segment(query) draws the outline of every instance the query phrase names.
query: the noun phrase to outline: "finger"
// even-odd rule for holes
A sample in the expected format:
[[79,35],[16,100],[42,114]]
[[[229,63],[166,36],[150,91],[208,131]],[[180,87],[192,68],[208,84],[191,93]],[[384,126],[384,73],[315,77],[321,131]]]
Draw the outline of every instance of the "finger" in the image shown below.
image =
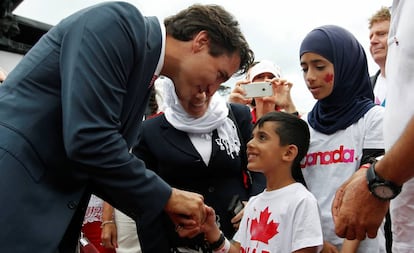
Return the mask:
[[111,245],[111,241],[106,237],[104,238],[102,238],[101,241],[101,245],[105,247],[107,247]]
[[175,223],[182,225],[180,226],[191,227],[196,227],[200,225],[201,219],[201,215],[194,215],[190,216],[179,216],[178,218],[174,219]]
[[261,98],[263,102],[264,103],[269,103],[276,104],[276,94],[275,94],[272,96],[263,97]]
[[342,185],[340,188],[338,188],[335,194],[333,203],[331,209],[335,225],[336,223],[337,225],[336,218],[337,218],[339,214],[339,210],[342,203],[343,196],[344,190]]
[[102,241],[101,243],[101,247],[102,246],[105,248],[113,248],[113,247],[109,241],[109,243],[107,242]]
[[181,225],[190,227],[193,226],[198,226],[197,221],[192,218],[188,216],[173,214],[169,214],[171,219],[174,223],[175,224],[181,224]]
[[273,78],[268,80],[273,84],[276,84],[280,82],[281,79],[277,77],[275,77]]
[[235,87],[238,87],[243,84],[247,84],[251,82],[250,81],[246,79],[242,79],[242,80],[237,81],[235,85]]
[[[352,219],[349,223],[353,225],[348,226],[347,239],[351,240],[351,238],[353,238],[361,241],[365,239],[366,237],[366,224],[364,224],[364,221],[360,222],[362,221],[358,220],[360,217],[355,215],[350,219]],[[360,225],[355,225],[355,224],[359,224]],[[375,231],[375,235],[376,237],[376,233]]]
[[240,212],[231,219],[231,222],[234,228],[237,229],[238,229],[243,215],[243,211]]
[[[202,224],[202,223],[205,219],[206,214],[205,216],[204,202],[204,198],[202,195],[194,193],[190,193],[193,194],[194,194],[195,198],[189,200],[191,201],[196,205],[192,207],[194,209],[189,211],[191,212],[190,217],[191,217],[199,224],[197,225]],[[185,220],[182,221],[185,222]]]
[[115,247],[112,240],[110,238],[106,238],[102,243],[105,248],[109,248],[111,249],[115,248]]
[[276,80],[276,82],[272,82],[272,83],[274,87],[278,87],[283,86],[283,81],[281,80]]
[[236,222],[238,223],[233,223],[232,225],[235,230],[238,230],[240,226],[240,222]]
[[207,211],[205,205],[203,204],[200,208],[201,213],[201,217],[199,225],[204,224],[206,222],[207,216]]
[[242,213],[240,216],[240,213],[236,215],[231,219],[231,223],[233,224],[238,223],[240,222],[242,218]]
[[244,212],[244,206],[233,218],[232,216],[231,223],[235,224],[233,223],[236,223],[240,222],[241,218],[242,219]]
[[345,230],[346,239],[351,240],[355,240],[356,238],[356,234],[355,229],[348,226]]
[[118,248],[117,237],[117,235],[116,235],[112,237],[111,242],[111,243],[114,248]]
[[229,101],[231,102],[243,104],[247,104],[251,103],[251,99],[246,99],[243,94],[237,93],[231,93],[229,97]]
[[[377,234],[378,229],[373,228],[375,229],[368,228],[367,233],[366,233],[369,238],[374,238],[378,235]],[[365,232],[364,234],[364,239],[365,237]]]
[[[197,204],[192,212],[192,215],[189,217],[192,217],[198,224],[196,225],[198,225],[202,224],[205,220],[206,215],[204,205],[204,198],[202,195],[198,194],[197,195],[195,204]],[[182,221],[185,222],[185,220]],[[198,196],[198,200],[197,198]]]
[[241,94],[243,95],[245,94],[245,90],[240,84],[239,86],[235,86],[235,87],[232,92],[233,93],[237,94]]
[[336,193],[335,196],[332,207],[331,212],[332,210],[332,215],[335,226],[335,232],[339,237],[344,238],[346,235],[347,228],[347,224],[348,223],[344,222],[344,218],[340,216],[340,208],[342,203],[343,193],[343,189],[339,188]]
[[200,234],[200,229],[199,227],[193,228],[187,228],[180,226],[176,226],[176,228],[175,230],[180,237],[183,237],[192,238],[197,235]]

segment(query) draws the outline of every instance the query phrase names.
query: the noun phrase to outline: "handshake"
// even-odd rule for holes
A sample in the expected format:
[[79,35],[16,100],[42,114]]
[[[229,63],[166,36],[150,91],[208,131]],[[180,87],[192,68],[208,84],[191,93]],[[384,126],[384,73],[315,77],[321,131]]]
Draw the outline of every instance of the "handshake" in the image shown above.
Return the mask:
[[[173,188],[171,196],[165,208],[165,210],[174,224],[176,224],[175,231],[182,237],[192,238],[202,232],[206,233],[212,230],[219,230],[219,229],[216,223],[216,217],[214,209],[204,204],[204,199],[202,195]],[[228,210],[232,215],[236,221],[235,224],[239,222],[241,218],[241,212],[244,207],[238,196],[234,196],[231,202]]]

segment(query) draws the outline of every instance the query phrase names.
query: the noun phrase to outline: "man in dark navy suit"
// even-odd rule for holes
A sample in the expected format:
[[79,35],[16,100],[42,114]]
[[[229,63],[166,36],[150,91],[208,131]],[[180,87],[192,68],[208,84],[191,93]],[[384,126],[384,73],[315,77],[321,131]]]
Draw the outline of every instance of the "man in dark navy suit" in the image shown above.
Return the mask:
[[164,24],[154,17],[145,17],[132,5],[120,2],[107,2],[80,11],[63,20],[46,34],[28,53],[9,75],[0,88],[0,252],[75,252],[76,245],[85,208],[92,192],[134,219],[151,223],[153,229],[140,238],[144,252],[165,252],[166,247],[158,217],[165,210],[176,224],[198,227],[204,220],[205,206],[201,195],[172,188],[152,172],[146,169],[144,163],[129,152],[135,141],[155,75],[164,75],[173,79],[178,97],[184,100],[199,92],[211,97],[219,86],[237,72],[244,73],[253,60],[253,55],[234,17],[221,7],[213,5],[194,5],[164,20]]

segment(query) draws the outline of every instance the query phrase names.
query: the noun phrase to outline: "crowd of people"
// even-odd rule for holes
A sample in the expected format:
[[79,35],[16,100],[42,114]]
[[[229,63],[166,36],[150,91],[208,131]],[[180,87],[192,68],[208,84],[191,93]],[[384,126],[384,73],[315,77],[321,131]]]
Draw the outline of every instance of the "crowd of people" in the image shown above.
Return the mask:
[[[410,44],[414,28],[409,12],[414,10],[414,3],[406,0],[394,0],[392,7],[382,7],[368,19],[369,52],[380,70],[373,76],[369,75],[366,52],[351,32],[337,25],[316,26],[302,40],[298,54],[304,82],[316,102],[311,110],[299,113],[291,96],[292,82],[284,78],[280,66],[267,59],[256,60],[234,16],[221,6],[194,4],[162,21],[155,17],[147,17],[129,3],[109,2],[91,6],[64,19],[44,36],[10,73],[0,72],[0,205],[9,207],[1,211],[0,252],[54,252],[107,253],[174,252],[178,253],[275,252],[316,253],[410,253],[414,247],[411,237],[414,230],[414,168],[413,164],[414,136],[413,81],[414,47]],[[235,85],[227,101],[215,91],[233,75],[244,75]],[[259,83],[267,85],[271,94],[248,97],[246,85],[259,87]]]

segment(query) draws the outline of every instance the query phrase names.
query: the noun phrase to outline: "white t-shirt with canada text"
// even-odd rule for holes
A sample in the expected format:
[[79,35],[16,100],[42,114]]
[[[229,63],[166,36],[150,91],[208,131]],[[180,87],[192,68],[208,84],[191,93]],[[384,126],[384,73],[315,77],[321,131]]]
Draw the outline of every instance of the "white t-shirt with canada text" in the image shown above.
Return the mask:
[[[310,127],[311,139],[309,150],[307,154],[301,163],[302,171],[309,190],[315,195],[321,210],[321,216],[322,228],[325,240],[340,248],[344,240],[336,235],[331,210],[332,204],[336,190],[348,179],[352,176],[355,171],[359,169],[362,156],[363,149],[383,149],[383,118],[384,108],[380,106],[375,106],[368,111],[361,119],[346,129],[338,131],[330,135],[319,132]],[[377,238],[371,239],[367,239],[361,242],[358,253],[372,253],[385,252],[385,240],[382,232],[380,230]],[[304,115],[302,119],[307,120],[307,115]]]

